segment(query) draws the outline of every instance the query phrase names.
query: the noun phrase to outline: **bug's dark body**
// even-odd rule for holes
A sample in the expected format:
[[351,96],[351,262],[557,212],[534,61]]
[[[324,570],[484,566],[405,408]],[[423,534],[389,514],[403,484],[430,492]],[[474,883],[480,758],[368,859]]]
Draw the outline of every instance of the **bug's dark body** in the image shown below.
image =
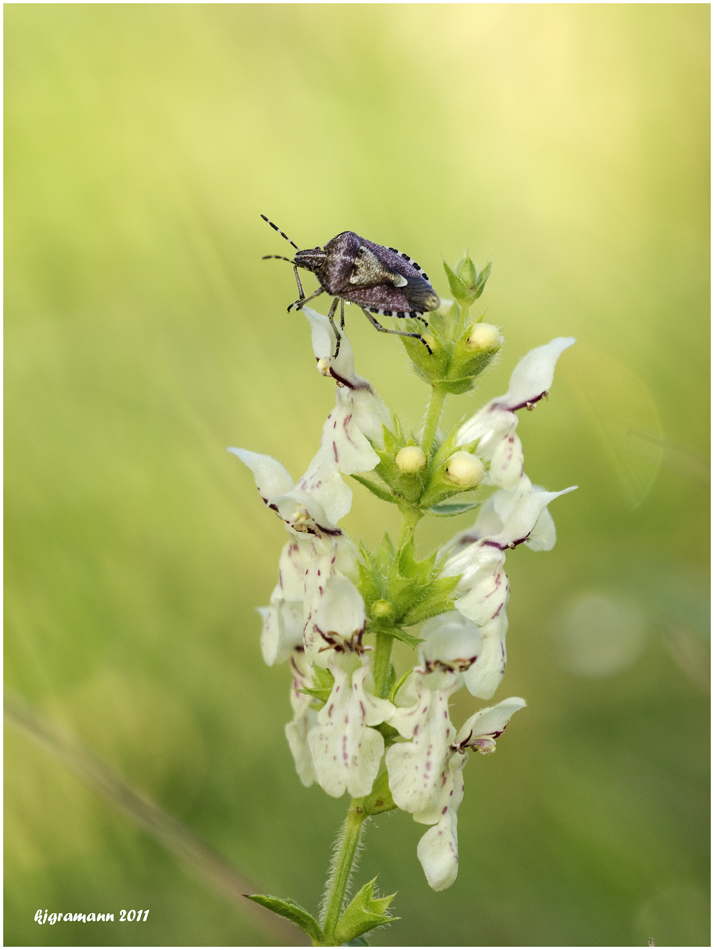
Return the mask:
[[[432,352],[426,341],[420,334],[384,328],[371,314],[379,314],[401,318],[410,317],[421,319],[423,314],[438,309],[440,302],[425,273],[418,264],[405,254],[364,239],[352,231],[342,232],[321,247],[310,249],[299,249],[290,238],[265,216],[261,215],[297,252],[293,259],[272,255],[293,264],[299,296],[287,309],[299,308],[326,291],[333,299],[328,316],[337,338],[335,356],[339,353],[340,335],[334,322],[334,316],[338,300],[342,303],[341,326],[344,326],[344,302],[358,304],[375,328],[383,332],[419,339]],[[297,268],[305,269],[315,274],[321,287],[307,298],[304,293]]]
[[412,260],[395,249],[383,247],[365,239],[353,232],[347,231],[338,235],[321,248],[299,251],[295,256],[295,264],[314,273],[325,291],[331,295],[356,304],[375,313],[399,317],[412,316],[435,310],[439,305],[439,300],[422,269]]

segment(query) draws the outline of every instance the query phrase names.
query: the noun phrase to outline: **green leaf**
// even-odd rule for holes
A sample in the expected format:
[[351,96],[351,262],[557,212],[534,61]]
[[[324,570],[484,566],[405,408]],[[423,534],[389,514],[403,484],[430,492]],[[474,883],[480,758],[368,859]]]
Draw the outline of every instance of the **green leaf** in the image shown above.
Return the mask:
[[[244,896],[279,915],[289,919],[310,936],[313,941],[319,944],[324,942],[324,934],[315,918],[303,907],[290,899],[282,899],[268,895],[244,895]],[[360,933],[365,931],[356,931],[356,935]]]
[[375,781],[371,792],[363,801],[363,806],[367,815],[376,815],[396,808],[388,782],[389,776],[386,770],[379,775]]
[[440,517],[453,517],[479,508],[482,503],[478,501],[472,502],[443,502],[433,506],[429,509],[430,513]]
[[472,259],[466,254],[458,266],[457,271],[458,275],[465,284],[467,288],[472,288],[476,285],[478,277],[478,273],[475,265]]
[[457,300],[462,300],[466,298],[468,294],[468,288],[462,279],[452,270],[445,260],[443,264],[449,284],[452,293]]
[[389,701],[394,704],[397,695],[399,691],[413,670],[407,670],[394,685],[388,697]]
[[315,666],[313,669],[313,687],[304,687],[298,691],[314,697],[324,704],[328,700],[334,686],[334,678],[332,674],[329,670]]
[[384,575],[388,574],[392,566],[395,554],[395,549],[389,536],[386,532],[380,544],[374,553],[374,564]]
[[377,484],[371,480],[359,474],[352,474],[351,477],[367,488],[370,492],[383,501],[396,504],[397,500],[389,490]]
[[409,626],[430,618],[455,609],[451,596],[460,578],[460,574],[454,577],[438,578],[432,581],[422,599],[409,610],[399,621],[405,625]]
[[394,665],[390,662],[385,688],[387,695],[389,695],[394,686],[396,679],[396,671]]
[[342,914],[335,930],[334,940],[337,945],[346,944],[376,927],[388,924],[401,918],[391,917],[385,913],[395,895],[379,898],[372,897],[376,878],[363,886],[350,903]]
[[407,633],[398,627],[394,627],[385,632],[389,633],[393,637],[413,647],[417,647],[423,640],[422,638],[416,637]]
[[478,276],[476,284],[476,298],[480,297],[484,289],[491,272],[493,262],[492,260],[487,263]]

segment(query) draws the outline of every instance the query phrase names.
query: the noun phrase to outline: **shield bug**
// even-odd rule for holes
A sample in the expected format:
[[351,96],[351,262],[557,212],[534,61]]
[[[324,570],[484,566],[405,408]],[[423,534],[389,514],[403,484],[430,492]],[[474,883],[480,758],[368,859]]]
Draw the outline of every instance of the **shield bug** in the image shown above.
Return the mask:
[[[262,259],[281,259],[293,264],[299,294],[299,298],[288,306],[288,312],[294,307],[298,309],[324,292],[333,297],[328,316],[337,340],[335,357],[339,351],[341,337],[334,321],[338,300],[341,306],[340,326],[344,328],[344,302],[357,304],[373,326],[379,331],[418,339],[432,352],[421,334],[386,328],[377,321],[374,314],[403,318],[409,317],[419,319],[426,325],[423,314],[438,309],[440,302],[424,271],[407,255],[393,248],[387,248],[367,240],[350,231],[342,232],[321,247],[302,250],[265,215],[260,215],[266,222],[294,247],[297,253],[293,259],[276,255],[267,255]],[[297,268],[302,268],[314,273],[320,284],[319,289],[309,296],[305,296]]]

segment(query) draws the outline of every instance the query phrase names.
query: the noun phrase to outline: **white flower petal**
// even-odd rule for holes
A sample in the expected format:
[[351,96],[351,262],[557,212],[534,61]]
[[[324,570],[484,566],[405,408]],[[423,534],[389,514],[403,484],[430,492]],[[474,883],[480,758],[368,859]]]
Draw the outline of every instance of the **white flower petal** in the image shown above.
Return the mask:
[[504,611],[508,602],[510,590],[504,567],[505,563],[505,553],[500,547],[479,541],[457,551],[449,557],[442,572],[446,576],[462,575],[456,590],[459,599],[455,601],[456,608],[469,619],[480,626],[487,624],[496,619]]
[[559,357],[563,351],[575,343],[575,337],[558,337],[546,344],[532,350],[521,359],[512,373],[507,394],[492,401],[514,411],[535,402],[547,392],[552,384],[555,366]]
[[314,622],[324,640],[329,643],[339,640],[349,644],[357,634],[361,636],[366,624],[365,606],[361,594],[352,582],[343,577],[333,576],[326,581],[323,594],[319,601]]
[[500,488],[512,491],[517,485],[524,472],[524,456],[522,444],[515,431],[511,432],[499,442],[492,454],[489,470],[489,481]]
[[326,444],[324,432],[322,444],[309,466],[307,471],[298,481],[296,489],[305,492],[314,498],[321,506],[328,520],[334,525],[350,511],[353,493],[343,480],[331,445]]
[[515,432],[518,421],[516,413],[520,409],[533,406],[546,394],[552,383],[555,366],[560,353],[575,342],[574,338],[559,337],[542,346],[531,351],[518,363],[512,374],[508,393],[491,401],[462,425],[457,434],[457,444],[462,445],[479,439],[478,453],[490,462],[488,477],[489,482],[507,490],[514,490],[523,472],[523,451],[521,443]]
[[308,787],[315,781],[315,770],[308,742],[309,731],[316,725],[316,712],[311,706],[312,698],[300,690],[313,687],[312,671],[303,653],[295,650],[289,660],[293,676],[290,693],[290,699],[294,714],[293,721],[286,725],[285,730],[290,749],[293,755],[298,774],[303,784]]
[[289,746],[294,759],[296,770],[303,785],[309,787],[313,784],[316,778],[312,755],[308,742],[308,736],[315,723],[315,711],[310,709],[306,715],[286,724],[285,731]]
[[537,523],[543,511],[550,502],[560,496],[575,490],[578,486],[572,486],[559,492],[547,492],[541,489],[532,488],[523,493],[517,500],[501,532],[492,538],[491,542],[502,547],[511,546],[527,540]]
[[433,890],[438,892],[447,889],[455,882],[458,872],[457,814],[448,808],[438,823],[428,830],[420,840],[417,849],[417,856],[423,868],[428,884]]
[[269,504],[274,497],[291,491],[293,487],[293,481],[286,469],[278,462],[270,456],[257,453],[241,448],[230,447],[228,451],[235,455],[253,472],[258,489],[265,504]]
[[468,753],[458,752],[450,754],[441,771],[439,782],[439,792],[436,806],[431,814],[414,814],[415,820],[436,825],[422,837],[417,849],[417,854],[424,870],[429,884],[435,890],[443,890],[453,883],[457,875],[458,867],[457,812],[463,798],[464,791],[463,768],[468,758]]
[[263,624],[261,634],[261,647],[265,663],[270,666],[285,662],[297,646],[302,645],[303,629],[303,608],[302,601],[278,601],[266,608],[256,608],[263,618]]
[[326,315],[320,313],[308,307],[304,307],[300,309],[310,323],[312,336],[312,344],[316,359],[323,365],[328,365],[330,373],[334,378],[350,389],[371,388],[368,382],[355,373],[353,351],[344,330],[340,331],[341,342],[338,356],[334,357],[337,342],[334,331]]
[[513,714],[526,706],[526,701],[519,697],[511,697],[493,706],[480,710],[468,719],[460,729],[455,741],[455,745],[463,746],[472,744],[475,739],[484,738],[490,738],[494,739],[501,735]]
[[389,701],[378,699],[365,691],[365,680],[369,673],[368,661],[351,675],[332,660],[329,666],[335,680],[333,690],[327,702],[317,715],[318,725],[309,732],[308,739],[319,784],[331,797],[340,797],[346,789],[353,798],[363,797],[369,793],[376,778],[384,748],[383,735],[370,727],[390,718],[394,708]]
[[557,537],[555,525],[553,518],[548,509],[544,508],[528,538],[525,542],[526,546],[535,551],[548,551],[552,550],[556,542]]
[[425,811],[432,808],[438,796],[441,770],[449,754],[449,746],[456,731],[449,719],[448,698],[461,684],[460,676],[452,672],[430,675],[440,686],[431,690],[425,683],[427,677],[414,671],[417,702],[409,708],[396,708],[389,722],[402,736],[412,741],[391,746],[387,752],[386,763],[389,774],[389,786],[395,802],[402,810],[412,813]]
[[432,666],[436,661],[455,670],[464,670],[473,663],[481,652],[481,633],[479,627],[455,610],[427,620],[420,632],[425,641],[419,646],[422,662]]
[[481,652],[476,662],[462,674],[465,686],[472,695],[482,699],[490,699],[494,694],[500,683],[505,671],[506,661],[506,635],[508,627],[508,620],[504,609],[498,617],[480,628],[481,638]]
[[290,530],[298,535],[313,534],[324,536],[337,535],[342,532],[333,524],[318,499],[307,492],[296,489],[286,494],[274,497],[270,502],[270,507],[274,509],[282,519]]

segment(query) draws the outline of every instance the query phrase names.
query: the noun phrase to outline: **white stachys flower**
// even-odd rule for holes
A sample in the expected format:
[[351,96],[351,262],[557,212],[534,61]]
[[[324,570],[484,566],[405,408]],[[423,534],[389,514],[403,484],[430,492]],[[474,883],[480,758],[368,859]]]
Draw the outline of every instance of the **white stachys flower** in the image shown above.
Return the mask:
[[530,409],[546,395],[552,383],[555,365],[561,353],[576,341],[571,337],[558,337],[548,343],[529,352],[516,366],[511,376],[508,393],[492,400],[460,427],[457,436],[459,446],[479,439],[478,455],[490,461],[489,478],[491,484],[509,490],[514,490],[523,474],[523,452],[522,445],[515,431],[518,424],[517,411],[523,408]]
[[445,669],[432,672],[416,667],[406,685],[400,692],[415,699],[410,706],[397,708],[389,722],[409,742],[395,744],[387,750],[386,763],[389,774],[389,785],[395,803],[403,810],[413,814],[419,822],[423,813],[431,814],[439,792],[439,784],[442,765],[456,731],[449,718],[448,702],[450,695],[462,685],[461,676],[453,670]]
[[[537,550],[544,550],[555,537],[552,521],[542,517],[547,505],[558,496],[574,490],[575,486],[553,494],[536,488],[525,479],[523,490],[516,492],[497,492],[483,507],[473,528],[456,536],[444,549],[449,554],[442,570],[444,576],[462,575],[456,590],[455,608],[478,628],[480,643],[476,646],[475,631],[471,630],[476,657],[472,665],[464,671],[464,683],[472,694],[484,699],[492,698],[505,670],[506,654],[505,639],[508,627],[506,611],[510,591],[505,568],[506,552],[521,543],[529,544],[530,535],[535,534],[532,546]],[[471,628],[459,627],[459,637]],[[499,514],[499,510],[508,513],[503,521]]]
[[394,711],[393,705],[386,700],[376,698],[367,688],[371,672],[371,660],[360,644],[367,623],[364,602],[356,587],[346,578],[334,576],[327,580],[305,633],[306,645],[313,657],[321,654],[327,658],[327,667],[334,678],[334,684],[329,698],[317,715],[317,724],[307,735],[318,783],[330,796],[340,797],[346,789],[353,798],[366,796],[372,788],[384,750],[384,738],[373,727],[389,719]]
[[[328,667],[334,678],[334,687],[325,705],[317,714],[317,725],[307,734],[318,782],[326,793],[333,797],[340,797],[346,789],[354,799],[369,795],[377,775],[384,750],[384,739],[380,732],[372,727],[388,720],[395,709],[389,701],[377,698],[366,688],[371,672],[368,654],[363,654],[359,660],[354,652],[333,656]],[[354,668],[356,663],[362,663],[358,668]]]
[[415,820],[434,825],[420,840],[417,849],[417,854],[430,887],[437,892],[450,887],[458,876],[457,812],[464,795],[463,769],[468,759],[467,749],[472,748],[482,753],[495,752],[495,740],[504,730],[513,713],[526,705],[524,699],[513,697],[494,706],[479,711],[467,720],[450,746],[442,763],[438,779],[439,794],[432,811],[413,816]]
[[[336,406],[324,424],[320,448],[308,471],[301,481],[307,490],[313,490],[313,486],[333,470],[347,475],[371,471],[380,461],[372,446],[372,442],[381,448],[383,444],[383,424],[389,422],[390,416],[387,408],[368,382],[356,374],[351,346],[347,337],[342,333],[339,356],[331,357],[336,341],[327,317],[305,306],[302,311],[311,325],[313,347],[320,372],[333,377],[339,383],[335,388]],[[339,515],[346,514],[352,494],[350,489],[342,483],[348,502],[345,511]]]

